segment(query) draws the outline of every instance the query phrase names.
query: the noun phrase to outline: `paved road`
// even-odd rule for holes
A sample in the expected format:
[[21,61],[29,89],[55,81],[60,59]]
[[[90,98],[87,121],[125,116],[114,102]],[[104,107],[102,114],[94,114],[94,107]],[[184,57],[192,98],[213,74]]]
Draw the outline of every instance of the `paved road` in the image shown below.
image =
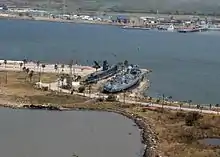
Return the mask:
[[[179,107],[164,105],[163,104],[163,108],[172,110],[176,110],[191,111],[204,113],[209,114],[219,114],[219,112],[210,110],[204,110],[193,108]],[[130,100],[126,100],[125,102],[127,103],[134,104],[139,104],[145,106],[149,106],[162,108],[162,105],[160,104],[155,104],[143,102],[139,102]],[[108,96],[103,94],[97,93],[90,93],[92,94],[84,93],[79,93],[75,92],[74,94],[75,94],[88,97],[93,98],[99,98],[100,96],[104,98],[107,98]],[[45,83],[41,83],[41,86],[45,86],[50,87],[51,90],[57,91],[58,89],[58,85],[55,81],[55,83],[51,83],[50,85]],[[70,93],[70,91],[63,89],[59,88],[60,92],[66,93]],[[123,99],[119,99],[120,102],[124,102],[125,101]]]
[[[219,112],[210,110],[203,110],[194,108],[178,107],[173,106],[163,105],[163,108],[167,109],[176,110],[180,110],[180,109],[184,111],[192,111],[204,113],[211,114],[219,114]],[[140,104],[144,106],[160,107],[161,109],[162,105],[160,104],[155,104],[142,102],[138,102],[127,100],[126,99],[126,103],[135,103]],[[120,100],[120,102],[123,102],[123,100]]]

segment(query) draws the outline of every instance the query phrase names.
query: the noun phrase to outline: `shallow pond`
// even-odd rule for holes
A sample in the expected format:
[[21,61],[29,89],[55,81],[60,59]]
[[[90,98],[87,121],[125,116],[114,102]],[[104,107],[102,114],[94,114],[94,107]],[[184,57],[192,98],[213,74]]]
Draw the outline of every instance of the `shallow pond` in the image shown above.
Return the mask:
[[6,157],[72,157],[74,153],[80,157],[138,157],[143,147],[141,143],[141,138],[139,129],[135,126],[133,121],[122,116],[114,113],[103,112],[85,111],[52,112],[44,111],[18,110],[2,109],[0,111],[0,151],[1,156]]
[[206,138],[201,140],[200,141],[200,142],[206,145],[216,146],[220,146],[220,138]]

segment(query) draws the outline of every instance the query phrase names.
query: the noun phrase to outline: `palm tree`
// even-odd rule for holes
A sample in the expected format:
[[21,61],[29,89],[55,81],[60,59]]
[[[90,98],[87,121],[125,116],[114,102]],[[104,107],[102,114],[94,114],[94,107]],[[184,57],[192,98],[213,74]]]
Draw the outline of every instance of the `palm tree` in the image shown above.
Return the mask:
[[56,63],[54,66],[55,71],[59,70],[58,69],[58,65]]
[[23,64],[25,67],[26,62],[27,64],[27,59],[23,59]]
[[29,78],[31,83],[33,77],[34,71],[32,69],[29,73]]
[[26,71],[26,67],[24,67],[22,69],[24,73]]
[[44,68],[47,66],[44,64],[42,64],[42,70],[43,68],[42,74],[44,72]]
[[20,69],[21,71],[22,69],[23,63],[21,62],[19,63]]
[[30,71],[29,67],[28,69],[27,67],[25,72],[28,74]]
[[181,101],[179,105],[181,111],[182,107],[183,103]]
[[209,104],[210,111],[212,108],[212,104]]
[[63,73],[60,77],[61,83],[62,88],[63,88],[64,80],[65,78]]
[[128,61],[126,59],[124,62],[124,66],[127,67],[128,65]]
[[71,60],[69,64],[70,71],[70,75],[72,75],[73,62],[73,60]]
[[169,100],[171,106],[172,100],[172,96],[168,96],[170,97],[167,97]]
[[101,67],[97,65],[94,66],[94,67],[96,70],[97,73],[97,70]]
[[191,107],[192,100],[188,100],[189,108]]
[[217,108],[217,112],[219,112],[219,107],[220,105],[218,104],[216,104],[215,107]]
[[64,64],[63,64],[61,65],[62,71],[63,73],[65,66]]
[[36,63],[38,71],[39,71],[40,63],[40,61],[36,61],[38,62]]
[[7,60],[4,60],[5,67],[6,69]]
[[4,60],[5,68],[5,82],[7,85],[7,72],[6,68],[7,60]]

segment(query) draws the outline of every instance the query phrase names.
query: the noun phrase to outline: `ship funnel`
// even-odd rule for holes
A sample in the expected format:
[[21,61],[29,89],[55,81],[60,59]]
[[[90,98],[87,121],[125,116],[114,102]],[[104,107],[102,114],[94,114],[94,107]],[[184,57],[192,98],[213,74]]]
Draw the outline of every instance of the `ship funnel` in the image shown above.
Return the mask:
[[108,70],[109,65],[108,64],[107,60],[104,60],[103,63],[103,71]]

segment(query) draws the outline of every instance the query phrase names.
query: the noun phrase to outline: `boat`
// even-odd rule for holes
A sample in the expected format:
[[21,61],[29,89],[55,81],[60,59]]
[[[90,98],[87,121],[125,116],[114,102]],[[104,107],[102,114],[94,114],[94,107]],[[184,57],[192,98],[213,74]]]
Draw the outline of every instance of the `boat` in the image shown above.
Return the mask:
[[143,80],[144,76],[145,73],[141,71],[137,65],[129,65],[126,69],[119,74],[114,77],[110,80],[109,80],[104,84],[103,88],[103,92],[106,93],[116,93],[125,91],[137,85]]
[[201,32],[201,29],[199,28],[184,28],[182,29],[178,29],[177,32],[182,33],[188,33],[197,32]]
[[208,28],[209,31],[220,31],[220,26],[218,25],[209,25]]
[[[109,66],[107,61],[105,61],[107,60],[103,61],[103,68],[102,66],[101,70],[99,70],[93,73],[89,74],[83,82],[86,83],[95,83],[99,81],[100,80],[105,79],[114,75],[119,71],[119,65],[117,64],[111,66],[111,67]],[[96,63],[95,61],[96,65],[98,65],[97,61]]]
[[156,28],[159,30],[168,31],[174,31],[174,29],[175,29],[173,24],[169,25],[160,25]]
[[175,29],[173,24],[169,25],[169,27],[167,29],[167,31],[173,32]]
[[133,26],[124,26],[121,28],[126,29],[133,29],[146,30],[151,30],[151,28],[147,27]]

